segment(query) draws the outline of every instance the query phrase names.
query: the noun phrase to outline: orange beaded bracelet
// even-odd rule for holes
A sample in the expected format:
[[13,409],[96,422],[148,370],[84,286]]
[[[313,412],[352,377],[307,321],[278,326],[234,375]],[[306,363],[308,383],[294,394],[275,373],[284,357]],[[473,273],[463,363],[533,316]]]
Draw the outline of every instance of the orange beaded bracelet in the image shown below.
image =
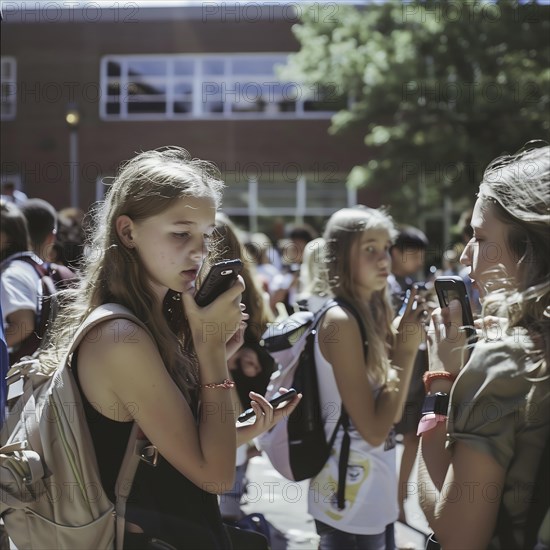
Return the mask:
[[222,383],[210,383],[199,386],[202,388],[213,389],[219,388],[226,389],[231,389],[235,387],[235,382],[229,379],[225,379]]
[[458,376],[447,371],[441,371],[426,371],[423,376],[423,380],[426,393],[430,393],[431,382],[435,379],[444,379],[448,380],[453,383],[456,378]]

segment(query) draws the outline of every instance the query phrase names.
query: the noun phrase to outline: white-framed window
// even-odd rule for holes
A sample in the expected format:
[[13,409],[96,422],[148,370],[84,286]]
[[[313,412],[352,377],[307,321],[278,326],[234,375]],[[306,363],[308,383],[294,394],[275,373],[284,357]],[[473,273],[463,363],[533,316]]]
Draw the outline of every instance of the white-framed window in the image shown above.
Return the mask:
[[337,86],[329,86],[324,88],[303,86],[295,82],[282,82],[276,75],[276,67],[285,63],[288,54],[281,53],[224,54],[122,55],[107,55],[102,58],[100,70],[101,99],[100,104],[100,117],[105,120],[150,120],[204,118],[328,118],[336,111],[345,106],[345,102],[337,94]]
[[222,209],[227,215],[248,218],[248,225],[251,231],[256,231],[258,227],[258,219],[262,217],[284,216],[293,218],[296,223],[302,223],[306,217],[328,217],[341,208],[350,207],[357,204],[357,190],[346,186],[344,175],[332,173],[311,173],[300,175],[294,182],[287,179],[275,179],[271,181],[258,181],[254,179],[228,184],[224,192]]
[[14,57],[6,56],[1,56],[0,61],[1,102],[1,120],[11,120],[15,119],[17,102],[17,96],[16,61]]

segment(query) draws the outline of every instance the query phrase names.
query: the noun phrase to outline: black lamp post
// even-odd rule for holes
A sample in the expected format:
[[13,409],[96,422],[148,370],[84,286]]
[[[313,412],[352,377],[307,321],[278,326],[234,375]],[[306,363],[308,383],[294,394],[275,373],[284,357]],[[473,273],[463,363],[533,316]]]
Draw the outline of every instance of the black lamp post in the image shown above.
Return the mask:
[[65,117],[66,122],[69,128],[69,152],[70,186],[70,203],[72,207],[78,208],[79,204],[79,180],[78,157],[78,128],[80,120],[80,114],[76,104],[70,104],[68,105]]

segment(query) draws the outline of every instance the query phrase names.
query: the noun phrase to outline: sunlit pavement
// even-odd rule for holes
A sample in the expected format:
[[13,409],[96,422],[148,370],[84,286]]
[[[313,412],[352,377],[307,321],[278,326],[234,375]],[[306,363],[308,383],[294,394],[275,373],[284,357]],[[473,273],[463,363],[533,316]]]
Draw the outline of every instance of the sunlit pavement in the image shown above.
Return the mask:
[[[264,514],[272,528],[271,545],[273,550],[317,550],[318,540],[313,519],[307,512],[307,502],[308,482],[292,482],[284,478],[273,469],[266,456],[252,458],[246,471],[249,484],[242,509],[245,514],[255,512]],[[420,550],[425,548],[425,535],[428,531],[428,526],[414,494],[407,501],[405,506],[408,522],[417,531],[399,523],[396,524],[396,542],[398,548]],[[402,451],[402,446],[398,445],[398,461]],[[411,478],[416,480],[416,473],[414,469]]]

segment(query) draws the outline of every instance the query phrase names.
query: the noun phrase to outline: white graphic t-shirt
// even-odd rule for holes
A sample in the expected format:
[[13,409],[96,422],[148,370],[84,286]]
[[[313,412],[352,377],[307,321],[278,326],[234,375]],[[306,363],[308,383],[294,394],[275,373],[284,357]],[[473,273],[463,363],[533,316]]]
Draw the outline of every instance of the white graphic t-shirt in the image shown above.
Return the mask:
[[[350,417],[350,451],[347,470],[345,494],[345,508],[339,511],[337,503],[338,469],[339,456],[344,430],[339,428],[329,459],[319,474],[311,480],[308,498],[308,511],[314,518],[339,530],[355,534],[378,534],[384,532],[387,525],[397,520],[398,514],[396,461],[396,452],[393,445],[384,444],[374,447],[366,442],[355,428]],[[328,441],[340,416],[341,401],[332,367],[324,358],[316,341],[315,346],[315,359],[318,377],[323,420]]]

